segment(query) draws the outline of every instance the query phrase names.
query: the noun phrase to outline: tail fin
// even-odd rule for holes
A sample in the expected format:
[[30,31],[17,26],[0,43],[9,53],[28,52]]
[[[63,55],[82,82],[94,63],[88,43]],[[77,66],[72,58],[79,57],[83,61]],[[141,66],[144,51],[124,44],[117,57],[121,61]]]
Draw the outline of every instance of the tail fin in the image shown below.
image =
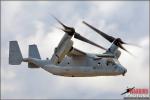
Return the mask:
[[29,45],[29,57],[34,58],[41,59],[39,52],[37,48],[37,45],[33,44],[34,45]]
[[[37,48],[37,45],[33,44],[34,45],[29,45],[29,58],[32,58],[41,59],[39,52]],[[39,68],[39,66],[37,66],[34,64],[30,62],[28,64],[28,68]]]
[[19,46],[17,41],[10,41],[9,44],[9,64],[14,65],[20,65],[23,59],[22,56]]

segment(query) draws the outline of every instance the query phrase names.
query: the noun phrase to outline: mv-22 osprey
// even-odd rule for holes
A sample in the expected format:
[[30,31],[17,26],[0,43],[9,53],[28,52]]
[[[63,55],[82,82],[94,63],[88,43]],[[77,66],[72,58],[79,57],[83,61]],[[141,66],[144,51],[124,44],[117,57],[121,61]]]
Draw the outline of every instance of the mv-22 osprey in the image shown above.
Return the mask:
[[[20,65],[22,61],[23,62],[28,62],[28,68],[42,68],[47,71],[55,75],[65,76],[70,77],[83,77],[102,76],[109,76],[122,75],[124,76],[127,71],[127,69],[121,65],[118,59],[120,57],[121,53],[121,51],[117,49],[120,48],[128,52],[122,45],[123,44],[128,44],[124,42],[119,38],[116,38],[105,33],[101,31],[84,21],[82,22],[86,25],[113,44],[107,49],[91,41],[77,33],[74,28],[70,27],[69,27],[65,25],[55,17],[54,18],[64,27],[60,29],[65,32],[65,33],[63,37],[58,45],[55,49],[51,59],[42,60],[40,56],[36,45],[35,44],[31,45],[29,45],[29,51],[28,58],[23,58],[17,41],[10,41],[9,44],[9,64],[14,65]],[[94,54],[86,53],[73,47],[73,41],[71,40],[74,35],[74,39],[75,38],[105,50],[106,51],[102,54]]]

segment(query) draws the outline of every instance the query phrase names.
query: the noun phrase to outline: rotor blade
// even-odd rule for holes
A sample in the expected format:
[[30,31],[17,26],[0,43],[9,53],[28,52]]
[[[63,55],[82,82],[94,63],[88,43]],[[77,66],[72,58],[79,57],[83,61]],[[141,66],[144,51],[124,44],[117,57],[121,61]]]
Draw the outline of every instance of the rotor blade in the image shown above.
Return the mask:
[[121,48],[121,49],[125,51],[131,55],[134,56],[134,55],[123,47],[121,43],[120,42],[118,46]]
[[123,44],[127,44],[127,45],[129,44],[123,41],[121,41],[123,40],[119,38],[115,38],[109,35],[108,35],[105,33],[99,30],[91,25],[90,25],[84,21],[83,22],[83,23],[95,31],[106,39],[110,42],[112,42],[117,39],[118,41],[116,45],[122,49],[127,52],[131,55],[134,56],[134,55],[127,50],[121,45]]
[[84,21],[83,22],[83,23],[95,31],[106,39],[110,42],[112,42],[116,39],[114,37],[110,36],[103,32],[99,30],[91,25],[90,25]]
[[133,47],[143,48],[141,46],[136,44],[130,43],[123,43],[126,45],[135,46]]
[[104,50],[108,50],[107,49],[93,42],[89,40],[77,33],[74,34],[74,38],[75,38],[82,41],[90,44],[100,48]]
[[63,29],[60,28],[60,29],[68,34],[68,35],[73,36],[75,32],[75,29],[73,27],[69,27],[65,25],[59,20],[54,16],[52,14],[52,16],[57,22],[58,20],[58,24],[59,23],[65,28]]
[[122,44],[118,42],[118,45],[119,47],[127,52],[128,52],[122,45]]
[[65,29],[68,28],[67,26],[63,24],[63,23],[54,16],[52,15],[53,18],[65,28]]

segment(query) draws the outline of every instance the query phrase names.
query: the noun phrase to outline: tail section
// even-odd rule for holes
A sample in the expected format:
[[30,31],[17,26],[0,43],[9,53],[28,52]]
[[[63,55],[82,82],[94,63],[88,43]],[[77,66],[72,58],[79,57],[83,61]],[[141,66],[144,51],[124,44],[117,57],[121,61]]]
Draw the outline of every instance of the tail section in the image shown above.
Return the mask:
[[21,52],[17,41],[10,41],[9,44],[9,64],[14,65],[20,65],[22,61],[27,62],[28,62],[28,68],[39,68],[38,64],[36,64],[36,60],[41,59],[39,52],[36,45],[29,45],[29,57],[27,58],[23,58]]
[[17,41],[10,41],[9,44],[9,64],[14,65],[20,65],[23,59],[19,46]]
[[[41,59],[37,46],[38,45],[33,44],[35,45],[29,45],[29,58],[32,58]],[[28,62],[28,68],[38,68],[40,67],[30,62]]]
[[41,59],[39,52],[37,48],[37,45],[33,44],[35,45],[29,45],[29,59],[30,57],[33,58]]

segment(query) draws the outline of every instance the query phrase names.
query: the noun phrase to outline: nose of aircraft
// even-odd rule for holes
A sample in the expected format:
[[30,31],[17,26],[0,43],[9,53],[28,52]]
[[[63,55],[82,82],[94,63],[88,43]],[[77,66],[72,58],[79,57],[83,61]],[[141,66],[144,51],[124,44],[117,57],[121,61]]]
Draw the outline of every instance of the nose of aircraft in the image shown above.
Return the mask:
[[121,65],[118,65],[118,72],[124,76],[127,71],[128,70]]
[[122,68],[123,72],[122,75],[124,76],[127,71],[127,69],[123,67]]

